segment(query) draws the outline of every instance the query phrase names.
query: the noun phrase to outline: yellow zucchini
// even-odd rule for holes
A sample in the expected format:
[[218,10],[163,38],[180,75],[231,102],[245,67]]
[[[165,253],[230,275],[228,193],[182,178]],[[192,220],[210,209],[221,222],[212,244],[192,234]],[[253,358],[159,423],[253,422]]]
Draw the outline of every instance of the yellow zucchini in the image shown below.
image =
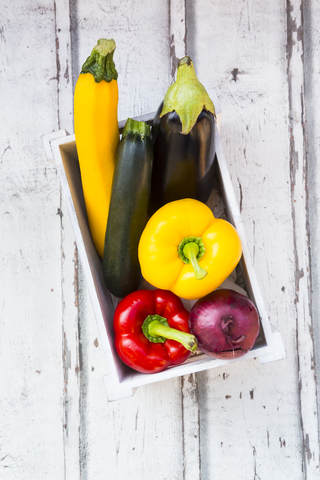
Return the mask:
[[116,151],[119,141],[118,114],[118,94],[117,73],[113,60],[113,56],[116,46],[114,40],[100,39],[83,66],[75,87],[74,102],[74,125],[76,144],[78,155],[85,202],[91,235],[98,254],[103,258],[104,243],[111,193]]

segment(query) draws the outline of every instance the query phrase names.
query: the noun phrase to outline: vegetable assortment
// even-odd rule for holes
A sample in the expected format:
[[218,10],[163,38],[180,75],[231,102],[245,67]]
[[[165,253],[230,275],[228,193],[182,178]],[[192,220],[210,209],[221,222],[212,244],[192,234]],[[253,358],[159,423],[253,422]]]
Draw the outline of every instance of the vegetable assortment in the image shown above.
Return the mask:
[[[184,362],[196,349],[216,358],[237,358],[252,349],[259,332],[259,315],[252,302],[246,297],[230,290],[216,290],[237,266],[242,254],[241,240],[236,230],[228,221],[215,217],[207,204],[214,182],[214,152],[215,108],[207,92],[196,76],[192,60],[188,57],[182,58],[178,65],[176,82],[170,86],[151,125],[128,118],[120,140],[117,116],[118,98],[117,72],[112,58],[116,47],[114,40],[100,39],[83,66],[76,85],[74,105],[75,134],[84,196],[89,226],[93,242],[100,257],[103,279],[110,293],[120,300],[114,312],[115,347],[119,357],[126,365],[142,373],[155,373]],[[197,300],[190,312],[183,306],[182,299]]]

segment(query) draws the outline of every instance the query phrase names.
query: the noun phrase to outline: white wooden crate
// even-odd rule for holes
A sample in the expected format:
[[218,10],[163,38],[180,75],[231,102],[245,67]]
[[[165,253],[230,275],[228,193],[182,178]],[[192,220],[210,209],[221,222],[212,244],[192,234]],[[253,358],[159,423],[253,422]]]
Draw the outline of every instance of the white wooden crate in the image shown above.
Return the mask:
[[[252,350],[242,357],[234,360],[226,360],[214,359],[204,354],[191,355],[185,363],[155,374],[142,374],[131,369],[122,362],[115,351],[113,325],[114,300],[104,284],[102,270],[102,262],[95,249],[90,235],[82,189],[80,172],[75,141],[75,135],[68,135],[65,130],[60,130],[42,137],[43,143],[48,161],[56,165],[58,175],[73,228],[80,259],[85,275],[100,335],[100,342],[106,358],[108,369],[108,373],[104,377],[108,400],[112,401],[131,396],[137,387],[172,378],[217,367],[232,362],[245,360],[251,358],[258,358],[262,364],[285,358],[285,351],[280,334],[270,323],[248,250],[239,208],[237,203],[227,165],[222,148],[219,134],[220,112],[215,133],[216,171],[221,194],[224,202],[228,220],[234,225],[242,241],[243,254],[239,264],[245,284],[245,289],[249,297],[256,305],[260,318],[260,334]],[[134,118],[148,121],[154,119],[154,113]],[[124,126],[125,120],[119,123],[120,130]]]

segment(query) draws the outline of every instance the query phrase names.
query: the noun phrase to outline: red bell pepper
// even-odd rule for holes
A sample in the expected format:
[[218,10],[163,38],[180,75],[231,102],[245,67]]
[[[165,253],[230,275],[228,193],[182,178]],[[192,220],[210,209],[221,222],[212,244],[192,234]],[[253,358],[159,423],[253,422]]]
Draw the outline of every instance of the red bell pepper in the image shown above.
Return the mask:
[[157,289],[155,290],[140,290],[133,292],[122,299],[116,308],[114,316],[115,345],[118,355],[128,366],[142,373],[154,373],[162,371],[171,365],[182,364],[197,347],[197,339],[189,333],[188,321],[189,313],[185,308],[180,298],[171,292],[165,290]]

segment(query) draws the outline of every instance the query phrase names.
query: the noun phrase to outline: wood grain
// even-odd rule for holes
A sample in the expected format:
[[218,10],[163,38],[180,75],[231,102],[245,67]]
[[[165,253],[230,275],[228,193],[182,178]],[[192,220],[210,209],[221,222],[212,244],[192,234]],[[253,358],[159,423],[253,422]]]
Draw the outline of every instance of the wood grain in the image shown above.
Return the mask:
[[304,61],[303,23],[302,8],[301,2],[288,0],[287,5],[287,65],[289,100],[290,154],[290,166],[292,213],[295,269],[295,287],[296,295],[295,299],[296,313],[296,343],[298,354],[298,373],[299,399],[301,412],[300,421],[303,452],[302,463],[302,470],[305,478],[315,478],[319,472],[319,447],[316,379],[314,373],[314,343],[311,306],[310,275],[310,249],[307,205],[308,195],[306,158],[307,140],[305,126]]
[[[134,397],[115,403],[108,404],[101,377],[106,373],[105,361],[100,350],[98,334],[80,268],[80,316],[82,365],[81,376],[81,426],[82,478],[104,478],[106,471],[111,471],[115,479],[122,479],[134,475],[138,478],[171,478],[179,480],[183,477],[182,415],[181,396],[181,383],[179,379],[144,388],[139,388]],[[171,80],[170,71],[169,16],[167,4],[160,1],[154,2],[138,2],[110,3],[101,8],[94,5],[80,2],[77,6],[77,17],[72,20],[78,32],[79,42],[75,55],[74,63],[80,66],[99,37],[111,37],[115,39],[117,46],[114,58],[119,75],[119,120],[156,110]]]
[[1,277],[0,282],[1,302],[0,307],[1,341],[0,378],[1,390],[0,427],[1,435],[0,476],[9,480],[21,478],[64,478],[63,430],[62,417],[62,333],[60,217],[58,213],[60,205],[60,193],[55,171],[46,161],[41,141],[41,135],[57,129],[56,98],[56,72],[54,8],[51,1],[15,2],[1,7],[1,92],[3,115],[1,115],[1,160],[0,164],[1,202]]
[[[311,426],[309,422],[315,411],[315,381],[312,372],[312,337],[297,345],[295,335],[289,336],[286,332],[296,332],[305,321],[305,312],[298,310],[309,303],[299,296],[306,294],[308,288],[296,284],[297,269],[293,253],[297,247],[296,241],[304,243],[307,235],[303,201],[296,208],[292,193],[292,172],[290,138],[292,101],[298,101],[301,109],[301,91],[290,100],[289,91],[293,82],[298,83],[301,90],[301,51],[293,51],[290,58],[287,50],[290,32],[289,23],[293,6],[273,2],[261,5],[255,2],[218,4],[209,9],[209,2],[197,1],[191,17],[198,13],[195,24],[186,27],[191,33],[193,42],[192,53],[199,76],[206,83],[216,83],[223,113],[221,131],[226,157],[229,161],[234,188],[237,194],[256,271],[270,314],[271,323],[277,325],[286,343],[287,359],[279,363],[261,367],[253,362],[235,378],[238,368],[233,366],[220,372],[203,373],[199,393],[204,432],[200,438],[212,438],[211,447],[206,446],[205,472],[207,476],[223,472],[226,464],[220,459],[231,455],[232,469],[237,469],[239,478],[288,478],[291,474],[296,478],[314,478],[319,466],[316,422]],[[301,426],[305,415],[312,432],[315,455],[307,461],[308,453],[300,458],[294,454],[297,448],[304,452],[304,442]],[[309,401],[306,410],[300,409],[303,394],[294,388],[301,375],[301,355],[304,359],[304,385]],[[203,47],[206,43],[215,46],[209,61]],[[241,427],[241,417],[229,418],[229,411],[243,412],[244,422]],[[281,397],[290,402],[290,409],[285,408],[287,403],[274,405],[273,400]],[[293,69],[293,76],[288,75],[289,61],[300,62]],[[243,433],[234,443],[229,440],[239,429]],[[301,110],[293,116],[301,130]],[[301,223],[297,229],[293,215],[297,208],[302,208],[296,215]],[[304,177],[297,179],[297,189],[305,188]],[[301,136],[298,149],[303,152],[304,140]],[[301,257],[309,252],[301,246]],[[220,455],[213,455],[220,443]],[[219,385],[224,389],[217,399]],[[301,49],[301,44],[295,43],[294,48]],[[296,294],[300,299],[300,304],[296,303]],[[251,423],[250,410],[254,414]],[[228,32],[226,41],[223,31]],[[308,465],[312,471],[306,471]]]
[[[64,384],[62,400],[63,404],[63,434],[64,474],[65,478],[79,478],[81,470],[80,445],[81,430],[79,426],[80,422],[80,340],[78,288],[78,256],[70,221],[68,216],[66,207],[60,192],[61,202],[60,206],[61,252],[61,290],[62,312],[62,344],[63,378]],[[54,2],[56,59],[57,67],[57,112],[59,128],[63,128],[69,131],[73,132],[73,90],[72,77],[71,32],[69,2],[64,0]]]
[[[320,379],[320,322],[318,321],[320,309],[320,299],[318,293],[320,289],[320,248],[319,244],[320,226],[320,182],[319,159],[320,132],[319,127],[319,117],[317,113],[320,103],[320,92],[318,87],[320,67],[319,58],[319,48],[320,44],[318,24],[320,17],[320,9],[318,3],[313,1],[304,4],[302,9],[304,27],[303,31],[304,51],[304,79],[305,113],[306,157],[306,174],[307,190],[306,194],[307,214],[307,218],[310,238],[311,282],[310,294],[311,301],[312,329],[315,348],[314,355],[314,372],[317,379]],[[317,397],[319,413],[320,399],[318,393]],[[319,393],[319,382],[317,384]]]

